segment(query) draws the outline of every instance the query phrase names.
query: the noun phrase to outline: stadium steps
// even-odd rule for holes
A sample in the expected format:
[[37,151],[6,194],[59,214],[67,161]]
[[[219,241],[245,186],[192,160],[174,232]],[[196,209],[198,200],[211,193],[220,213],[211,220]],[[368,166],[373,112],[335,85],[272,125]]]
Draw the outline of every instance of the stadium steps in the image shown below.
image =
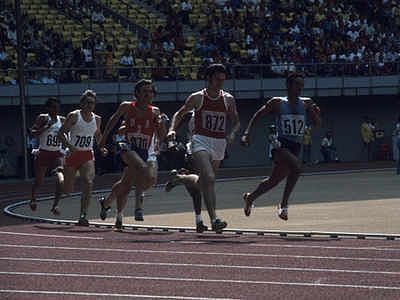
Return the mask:
[[[126,48],[133,49],[137,47],[138,41],[138,36],[118,22],[112,17],[106,17],[103,25],[92,23],[92,26],[89,16],[84,16],[79,19],[85,26],[88,30],[88,37],[94,33],[103,36],[106,43],[113,46],[114,52],[114,61],[113,59],[114,66],[118,66],[123,53]],[[68,13],[67,8],[60,10],[61,13],[66,14]],[[70,16],[77,22],[78,22],[78,16]],[[46,2],[46,0],[42,0],[40,1]]]
[[[154,2],[160,2],[158,1],[152,1],[151,0],[152,4],[150,4],[145,1],[139,0],[130,0],[131,3],[134,3],[140,7],[141,7],[149,11],[157,16],[161,19],[165,20],[165,24],[167,22],[167,18],[164,13],[163,13],[156,9],[155,5],[158,4]],[[200,35],[198,31],[194,30],[187,25],[183,24],[183,33],[184,37],[192,36],[196,38],[200,37]]]
[[161,25],[164,26],[166,25],[166,19],[162,18],[150,11],[134,3],[129,1],[111,0],[98,0],[102,5],[113,11],[126,18],[133,23],[137,24],[142,27],[151,32],[155,31],[156,28]]
[[74,48],[82,47],[82,42],[85,38],[89,37],[90,33],[84,24],[75,22],[63,14],[59,14],[57,10],[52,8],[48,6],[47,1],[37,0],[23,0],[21,7],[22,11],[27,14],[29,18],[33,19],[43,26],[45,29],[49,29],[62,35],[64,40],[71,40]]

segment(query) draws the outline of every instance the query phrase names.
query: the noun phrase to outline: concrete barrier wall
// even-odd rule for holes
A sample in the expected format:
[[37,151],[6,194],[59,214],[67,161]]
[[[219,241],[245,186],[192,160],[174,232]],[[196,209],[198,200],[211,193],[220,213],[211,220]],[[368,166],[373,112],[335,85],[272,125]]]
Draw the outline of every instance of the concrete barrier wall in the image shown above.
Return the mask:
[[[362,118],[366,115],[376,120],[378,128],[384,130],[385,134],[384,138],[375,142],[374,150],[375,156],[381,144],[388,144],[391,149],[392,141],[391,135],[396,121],[400,112],[400,103],[398,97],[391,95],[382,95],[378,96],[315,97],[316,102],[321,106],[323,121],[322,128],[314,130],[313,137],[312,157],[313,161],[322,160],[319,150],[321,139],[327,130],[332,130],[339,157],[343,161],[358,161],[366,158],[362,154],[362,145],[360,133]],[[6,150],[10,167],[7,171],[8,176],[17,174],[22,167],[21,163],[22,147],[21,117],[20,106],[0,106],[0,150]],[[266,146],[267,126],[275,121],[271,115],[258,120],[251,138],[252,144],[248,149],[239,145],[239,135],[234,143],[228,150],[229,157],[225,160],[223,165],[227,167],[271,165],[266,156]],[[265,102],[259,99],[239,99],[237,104],[243,131],[253,113]],[[100,101],[95,111],[102,116],[105,123],[119,103],[104,103]],[[170,116],[181,106],[182,102],[171,102],[161,101],[155,103]],[[36,116],[44,108],[39,105],[27,105],[27,118],[28,128],[32,125]],[[62,106],[63,115],[76,108],[76,104],[64,104]],[[0,177],[2,171],[0,167]]]

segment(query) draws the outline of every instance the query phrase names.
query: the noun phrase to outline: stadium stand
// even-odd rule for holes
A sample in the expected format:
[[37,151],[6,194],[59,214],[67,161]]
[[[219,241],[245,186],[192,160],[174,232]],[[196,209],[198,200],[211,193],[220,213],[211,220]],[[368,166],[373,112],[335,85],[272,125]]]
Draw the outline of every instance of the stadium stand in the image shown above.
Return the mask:
[[[349,75],[356,76],[398,74],[399,70],[400,44],[400,3],[396,1],[357,1],[337,3],[333,1],[294,1],[290,0],[272,1],[248,0],[179,0],[133,1],[101,0],[95,1],[73,0],[24,0],[21,5],[24,19],[23,42],[26,55],[26,67],[52,69],[26,73],[30,83],[76,82],[90,80],[129,80],[139,77],[152,77],[158,80],[179,79],[200,79],[202,66],[212,62],[220,62],[229,65],[243,65],[235,73],[236,78],[246,78],[280,76],[291,70],[301,70],[310,75],[326,76]],[[1,1],[0,26],[0,84],[16,84],[16,34],[13,1]],[[76,69],[100,67],[104,69],[89,72]],[[69,71],[55,71],[60,68],[76,68]],[[271,65],[267,68],[254,66],[259,64]]]

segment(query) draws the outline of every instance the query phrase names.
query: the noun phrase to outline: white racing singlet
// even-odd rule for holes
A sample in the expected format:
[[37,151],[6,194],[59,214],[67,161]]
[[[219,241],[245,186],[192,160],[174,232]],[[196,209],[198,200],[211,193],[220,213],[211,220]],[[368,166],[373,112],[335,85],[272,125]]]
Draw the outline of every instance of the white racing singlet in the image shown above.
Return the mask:
[[71,144],[76,147],[77,150],[81,151],[85,151],[92,150],[93,146],[94,135],[97,129],[97,125],[95,115],[94,113],[91,113],[92,117],[91,121],[87,122],[82,118],[81,112],[79,109],[78,114],[78,118],[76,124],[73,125],[70,130]]
[[[58,132],[62,125],[61,118],[57,114],[57,119],[55,123],[51,124],[51,126],[43,132],[42,133],[39,138],[39,149],[45,150],[48,151],[61,151],[62,147],[60,146],[62,146],[61,142],[58,137]],[[47,114],[47,124],[51,123],[51,118],[49,114]]]

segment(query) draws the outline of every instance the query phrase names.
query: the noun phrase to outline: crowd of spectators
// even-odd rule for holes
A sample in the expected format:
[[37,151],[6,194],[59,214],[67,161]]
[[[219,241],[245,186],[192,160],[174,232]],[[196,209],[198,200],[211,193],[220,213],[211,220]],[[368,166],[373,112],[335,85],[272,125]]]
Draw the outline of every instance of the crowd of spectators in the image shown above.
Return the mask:
[[[120,57],[115,57],[114,45],[105,40],[101,32],[93,32],[89,39],[83,40],[81,47],[74,47],[71,41],[63,38],[61,34],[45,28],[30,18],[24,16],[23,32],[23,46],[26,68],[47,68],[48,71],[28,72],[28,82],[50,84],[56,82],[76,82],[88,77],[94,79],[114,79],[117,75],[130,80],[138,77],[138,72],[131,68],[147,65],[150,60],[154,68],[152,76],[158,79],[174,79],[176,75],[169,69],[182,59],[185,50],[191,50],[195,56],[200,57],[203,64],[219,62],[231,65],[252,65],[236,72],[236,76],[252,76],[256,73],[265,76],[279,76],[288,71],[297,70],[311,75],[378,75],[395,74],[399,72],[400,52],[400,2],[387,0],[340,1],[326,0],[307,0],[303,1],[287,0],[273,1],[251,0],[208,0],[205,4],[184,0],[179,3],[163,0],[155,2],[159,11],[164,13],[167,19],[166,26],[160,26],[146,37],[141,37],[135,49],[127,47]],[[6,69],[16,69],[16,23],[12,9],[2,2],[0,16],[0,65],[4,84],[16,84],[16,74]],[[90,17],[92,22],[102,25],[105,19],[102,8],[91,1],[83,0],[50,0],[49,4],[65,10],[68,6],[75,17]],[[188,49],[184,37],[183,31],[184,26],[190,26],[198,35],[193,49]],[[201,26],[193,20],[194,5],[200,5],[202,16],[206,16],[205,26]],[[105,68],[101,71],[59,71],[60,68],[94,68],[99,66]],[[267,68],[256,68],[256,64],[271,65]],[[129,69],[115,72],[115,67],[125,67]]]
[[[205,60],[230,64],[271,64],[271,73],[279,74],[297,67],[311,74],[325,75],[348,74],[355,75],[380,74],[392,74],[398,72],[397,65],[399,61],[400,45],[400,2],[385,0],[348,1],[316,0],[297,1],[293,0],[270,1],[252,0],[215,0],[201,6],[201,15],[206,16],[207,23],[200,31],[200,37],[196,45],[196,54]],[[190,1],[181,0],[181,7],[175,7],[182,21],[185,22],[187,13],[183,10]],[[319,67],[307,66],[307,64],[324,64]],[[164,0],[160,3],[170,3]]]

